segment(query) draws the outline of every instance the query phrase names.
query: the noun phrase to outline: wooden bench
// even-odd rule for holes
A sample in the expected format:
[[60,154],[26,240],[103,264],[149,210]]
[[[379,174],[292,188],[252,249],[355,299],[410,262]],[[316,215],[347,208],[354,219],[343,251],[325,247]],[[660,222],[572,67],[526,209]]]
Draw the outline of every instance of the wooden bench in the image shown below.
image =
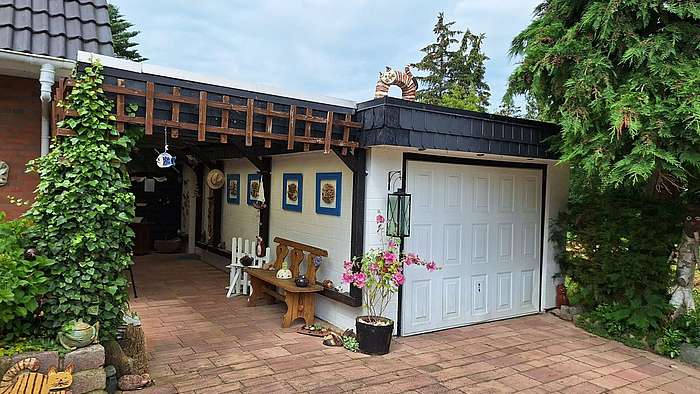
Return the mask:
[[[248,273],[252,290],[251,294],[248,299],[248,307],[256,306],[261,299],[271,302],[278,300],[286,303],[287,309],[282,321],[282,328],[288,328],[297,318],[303,318],[307,325],[313,324],[315,311],[315,294],[322,291],[323,287],[316,284],[316,267],[313,262],[316,257],[328,257],[328,251],[282,238],[277,237],[273,240],[276,244],[276,257],[272,266],[268,268],[245,268],[245,272]],[[306,287],[298,287],[293,280],[299,276],[301,265],[304,261],[306,265],[305,274],[310,284]],[[276,273],[288,257],[288,267],[292,273],[292,279],[277,279]]]

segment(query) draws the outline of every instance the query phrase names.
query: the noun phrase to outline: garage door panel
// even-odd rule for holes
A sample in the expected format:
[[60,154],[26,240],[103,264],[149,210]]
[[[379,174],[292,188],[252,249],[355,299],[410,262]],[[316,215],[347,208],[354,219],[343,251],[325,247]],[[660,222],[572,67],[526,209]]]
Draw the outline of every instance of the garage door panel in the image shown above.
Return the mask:
[[541,223],[541,170],[501,168],[408,161],[407,166],[407,192],[413,195],[411,235],[406,241],[406,250],[417,253],[422,257],[435,260],[443,269],[430,273],[419,267],[407,267],[405,271],[407,279],[403,289],[402,335],[407,335],[536,312],[538,307],[540,271],[539,267]]
[[495,309],[499,312],[507,312],[512,310],[512,301],[513,287],[512,272],[499,272],[496,276],[496,304]]
[[457,321],[461,319],[463,315],[462,310],[462,280],[460,276],[452,276],[450,277],[446,277],[442,279],[442,319],[445,321]]
[[489,252],[489,223],[474,223],[471,227],[471,264],[485,264],[488,262]]
[[442,238],[444,243],[443,250],[443,260],[445,266],[458,266],[462,264],[461,252],[462,224],[445,224],[443,227],[443,234]]

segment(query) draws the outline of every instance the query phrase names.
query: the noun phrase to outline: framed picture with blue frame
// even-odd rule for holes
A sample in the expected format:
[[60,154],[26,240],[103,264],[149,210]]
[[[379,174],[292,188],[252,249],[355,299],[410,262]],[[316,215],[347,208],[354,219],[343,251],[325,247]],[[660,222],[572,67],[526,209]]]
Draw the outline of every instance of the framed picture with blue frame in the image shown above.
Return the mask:
[[342,190],[342,172],[334,172],[330,173],[316,173],[316,213],[325,215],[340,216],[341,212]]
[[259,174],[249,174],[247,180],[247,204],[252,206],[259,196],[260,190],[260,182],[261,178]]
[[282,209],[291,211],[302,212],[303,200],[303,174],[299,173],[285,173],[283,176],[283,188]]
[[226,186],[227,187],[226,192],[227,204],[240,204],[240,174],[227,174],[226,179],[227,179]]

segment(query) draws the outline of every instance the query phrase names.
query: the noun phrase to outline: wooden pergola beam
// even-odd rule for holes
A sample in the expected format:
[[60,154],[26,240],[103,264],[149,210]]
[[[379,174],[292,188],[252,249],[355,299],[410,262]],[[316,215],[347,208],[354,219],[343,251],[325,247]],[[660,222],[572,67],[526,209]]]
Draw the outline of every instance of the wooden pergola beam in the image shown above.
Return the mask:
[[[228,95],[219,100],[211,100],[207,91],[199,91],[198,97],[183,96],[179,87],[172,87],[170,93],[156,92],[155,83],[147,81],[145,90],[129,88],[123,79],[118,79],[116,84],[103,84],[103,91],[116,95],[116,122],[118,130],[122,131],[127,124],[143,126],[146,135],[153,135],[153,127],[166,127],[170,129],[172,138],[178,138],[181,130],[196,132],[198,142],[209,141],[208,134],[215,134],[220,143],[227,144],[229,136],[243,136],[247,147],[253,146],[254,139],[263,139],[265,148],[271,148],[273,141],[286,141],[288,150],[293,150],[296,143],[302,143],[304,151],[309,151],[312,145],[322,146],[325,153],[329,153],[332,147],[340,147],[343,155],[347,154],[348,148],[353,149],[359,147],[359,142],[351,140],[351,129],[361,129],[361,123],[352,121],[352,116],[346,113],[343,119],[336,119],[332,110],[326,111],[326,116],[317,116],[311,108],[306,106],[304,111],[300,111],[296,105],[290,105],[288,111],[276,110],[273,102],[267,101],[264,108],[257,107],[255,98],[247,98],[245,105],[234,103]],[[129,96],[145,101],[145,116],[127,116],[124,109]],[[54,101],[59,102],[67,97],[70,87],[76,83],[68,78],[59,82]],[[197,124],[181,120],[183,104],[197,107]],[[157,119],[154,113],[156,100],[159,100],[159,110],[163,110],[162,102],[170,104],[171,119]],[[245,128],[230,127],[231,112],[245,113]],[[221,121],[219,125],[212,125],[207,122],[207,115],[209,107],[221,110]],[[288,120],[288,129],[286,134],[272,132],[274,118]],[[58,107],[54,112],[54,121],[58,122],[68,116],[77,116],[77,112]],[[254,128],[255,115],[265,116],[265,131],[259,131]],[[312,136],[312,124],[319,124],[325,126],[323,136]],[[72,136],[72,130],[55,128],[55,135],[64,136]],[[333,138],[334,125],[343,128],[342,139]],[[304,122],[304,136],[296,135],[297,122]]]

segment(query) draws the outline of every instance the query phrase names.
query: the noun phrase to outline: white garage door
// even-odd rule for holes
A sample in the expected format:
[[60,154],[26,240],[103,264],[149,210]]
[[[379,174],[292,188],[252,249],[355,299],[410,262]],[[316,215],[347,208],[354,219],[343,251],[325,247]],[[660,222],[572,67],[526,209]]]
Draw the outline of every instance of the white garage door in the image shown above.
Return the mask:
[[505,168],[409,161],[407,165],[407,191],[412,194],[411,235],[406,240],[405,252],[415,252],[424,258],[435,260],[443,269],[428,274],[424,268],[407,267],[402,299],[402,334],[406,335],[538,312],[539,307],[541,207],[542,170],[536,169]]

